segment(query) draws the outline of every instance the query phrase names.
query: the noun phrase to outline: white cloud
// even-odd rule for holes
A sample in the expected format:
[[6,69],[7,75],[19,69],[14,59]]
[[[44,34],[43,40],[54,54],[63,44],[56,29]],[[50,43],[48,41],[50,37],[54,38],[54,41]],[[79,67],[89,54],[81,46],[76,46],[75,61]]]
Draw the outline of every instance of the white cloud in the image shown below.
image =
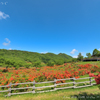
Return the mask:
[[73,56],[73,58],[78,58],[78,56]]
[[74,54],[76,52],[78,52],[78,50],[74,49],[69,53]]
[[7,50],[12,50],[12,48],[10,48]]
[[6,18],[10,16],[6,14],[5,13],[0,11],[0,19],[6,19]]
[[41,54],[45,54],[49,52],[41,52]]
[[98,50],[100,51],[100,47]]
[[9,45],[11,41],[7,38],[4,39],[9,43],[5,43],[4,41],[3,45],[5,46],[8,46]]
[[2,5],[5,3],[1,2]]
[[7,5],[8,2],[1,2],[2,5]]
[[5,4],[6,6],[8,2],[5,2]]
[[84,52],[81,52],[81,53],[83,57]]

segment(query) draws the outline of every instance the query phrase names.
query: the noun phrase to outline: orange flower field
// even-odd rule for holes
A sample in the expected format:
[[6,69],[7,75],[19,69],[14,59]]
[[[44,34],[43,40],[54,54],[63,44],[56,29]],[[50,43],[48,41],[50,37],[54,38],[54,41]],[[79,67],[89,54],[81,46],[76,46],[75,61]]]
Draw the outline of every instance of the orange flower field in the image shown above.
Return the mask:
[[[71,64],[66,63],[63,65],[55,66],[53,67],[47,66],[39,68],[28,68],[30,69],[25,68],[21,68],[17,70],[14,69],[16,68],[8,68],[8,72],[4,72],[2,71],[6,69],[4,68],[0,68],[1,72],[0,73],[0,86],[5,85],[9,85],[10,82],[15,83],[16,83],[16,87],[17,85],[17,83],[30,82],[34,81],[35,80],[36,82],[49,81],[54,80],[55,78],[57,79],[72,78],[72,77],[79,78],[79,77],[87,74],[96,72],[99,73],[98,70],[100,70],[100,68],[96,65],[87,64],[83,65]],[[63,83],[66,81],[59,81],[56,83],[63,82]]]

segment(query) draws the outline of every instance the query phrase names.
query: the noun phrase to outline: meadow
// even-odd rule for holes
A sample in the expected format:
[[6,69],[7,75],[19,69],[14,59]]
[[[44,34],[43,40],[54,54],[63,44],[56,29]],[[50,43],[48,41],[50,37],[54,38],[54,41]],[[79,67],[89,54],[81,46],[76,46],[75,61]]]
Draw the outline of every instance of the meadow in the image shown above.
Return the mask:
[[[29,82],[33,82],[34,79],[36,82],[51,81],[55,79],[55,78],[58,79],[71,78],[73,77],[78,78],[89,77],[89,73],[93,73],[95,74],[99,73],[100,69],[100,67],[98,67],[100,62],[77,62],[75,63],[66,63],[62,65],[49,66],[45,66],[40,68],[34,68],[36,67],[30,68],[25,68],[23,67],[16,70],[14,67],[10,68],[0,68],[0,81],[1,79],[0,83],[1,87],[3,85],[8,85],[10,82],[15,83],[16,83],[16,86],[13,86],[14,88],[17,87],[15,88],[22,87],[26,87],[26,86],[28,87],[32,85],[30,84],[31,85],[17,85],[17,83]],[[69,93],[65,96],[72,96],[70,95],[77,93],[73,93],[73,89],[67,89],[65,90],[58,90],[54,92],[46,93],[41,93],[46,96],[47,93],[47,95],[51,94],[52,95],[57,93],[58,95],[62,94],[62,97],[66,95],[63,95],[63,91],[65,93],[67,90],[68,92]],[[92,89],[96,94],[98,92],[96,92],[98,89],[97,88],[97,86],[92,86],[92,87],[88,87],[87,86],[88,90],[86,88],[85,89],[74,89],[74,91],[77,91],[78,94],[78,90],[82,91],[84,90],[84,92],[87,91],[88,91],[89,92],[87,93],[91,93]],[[18,99],[14,99],[14,98],[18,97],[22,97],[25,95],[20,95],[14,96],[10,98],[8,96],[6,99],[2,96],[6,95],[6,93],[1,93],[0,97],[3,99],[7,100],[11,100],[12,98],[15,100],[17,100]],[[29,94],[24,94],[27,95],[26,97],[27,98],[27,96],[29,96],[32,98],[36,98],[38,96],[36,95],[40,95],[42,94],[33,94],[35,95]],[[57,83],[61,83],[70,82],[73,80],[68,80],[64,81],[57,81]],[[14,92],[28,91],[31,89],[25,89],[27,90],[23,90],[11,91]],[[38,86],[44,86],[49,84],[36,84],[36,88]],[[88,85],[89,83],[82,83],[77,85],[80,85],[78,86],[82,85],[86,85],[86,84]],[[0,88],[0,90],[5,90],[9,88],[9,87],[5,88]],[[87,79],[83,80],[75,80],[79,82],[82,81],[87,81]],[[46,99],[42,99],[43,97],[39,96],[42,97],[37,100],[44,100]],[[48,98],[46,100],[50,100],[51,97],[49,95]],[[63,85],[63,87],[67,86],[71,86],[67,84],[68,85]],[[54,100],[56,100],[57,97],[54,96]],[[62,99],[64,100],[69,99],[65,97],[65,98]],[[53,83],[49,83],[50,86]],[[74,98],[69,98],[72,99],[76,99]],[[32,100],[30,99],[26,99],[27,100]],[[54,88],[50,88],[49,89],[53,89]],[[97,90],[95,91],[95,88],[96,89],[97,89]],[[94,80],[93,84],[95,82]],[[48,89],[48,88],[47,88],[44,90]],[[39,89],[35,90],[38,91],[38,90]],[[22,99],[22,100],[26,100],[24,99]],[[56,86],[59,87],[61,86]],[[60,93],[57,92],[59,91]],[[90,88],[90,92],[89,90]],[[93,87],[94,87],[96,87],[94,88]]]

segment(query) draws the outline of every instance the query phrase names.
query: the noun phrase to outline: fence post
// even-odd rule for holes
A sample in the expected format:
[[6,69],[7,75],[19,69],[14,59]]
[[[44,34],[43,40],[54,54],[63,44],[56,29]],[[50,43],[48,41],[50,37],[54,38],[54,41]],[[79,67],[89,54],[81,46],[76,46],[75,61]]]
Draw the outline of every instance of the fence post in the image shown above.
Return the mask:
[[92,85],[91,82],[91,77],[89,77],[90,83],[90,85]]
[[56,81],[58,80],[54,79],[54,90],[56,90]]
[[10,83],[9,86],[8,92],[9,90],[8,96],[11,96],[11,87],[12,83]]
[[75,88],[75,78],[73,76],[73,88]]
[[32,93],[35,93],[35,79],[33,82],[33,89]]

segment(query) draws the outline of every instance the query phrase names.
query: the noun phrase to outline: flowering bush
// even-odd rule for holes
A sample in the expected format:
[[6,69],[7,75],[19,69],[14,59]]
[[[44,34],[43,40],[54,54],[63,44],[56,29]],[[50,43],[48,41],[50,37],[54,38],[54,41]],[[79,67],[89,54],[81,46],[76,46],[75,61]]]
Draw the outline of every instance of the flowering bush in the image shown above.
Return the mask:
[[99,90],[100,88],[100,74],[96,75],[95,75],[92,73],[90,73],[89,76],[91,77],[95,77],[96,85],[97,83]]
[[[95,72],[99,70],[100,70],[100,68],[98,66],[94,66],[90,64],[82,65],[76,65],[71,63],[71,64],[66,63],[63,65],[58,65],[53,67],[47,66],[39,68],[25,68],[23,67],[16,70],[14,67],[6,69],[9,71],[5,73],[5,72],[2,71],[6,68],[0,68],[0,70],[3,72],[0,72],[0,85],[9,85],[11,81],[11,83],[16,83],[16,85],[11,87],[17,87],[15,88],[19,87],[32,86],[30,85],[17,85],[17,83],[32,82],[35,80],[37,82],[47,81],[51,81],[55,79],[55,78],[58,79],[72,78],[75,77],[75,78],[79,78],[79,76],[80,76],[88,74],[92,77],[94,75],[90,73],[93,72]],[[97,84],[100,84],[98,80],[100,80],[99,78],[96,78]],[[55,83],[60,83],[60,82],[64,83],[66,81],[58,81]]]

